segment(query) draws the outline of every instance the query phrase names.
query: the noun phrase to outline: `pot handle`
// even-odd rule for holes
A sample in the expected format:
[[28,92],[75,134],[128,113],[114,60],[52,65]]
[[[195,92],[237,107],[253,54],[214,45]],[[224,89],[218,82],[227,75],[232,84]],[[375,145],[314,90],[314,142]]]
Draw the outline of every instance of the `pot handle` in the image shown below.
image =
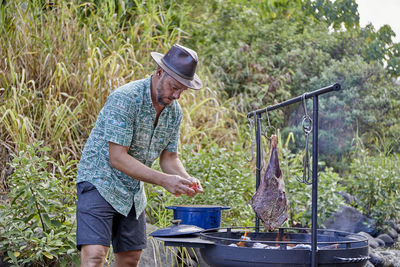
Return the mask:
[[170,221],[173,225],[177,226],[183,221],[180,219],[174,219]]
[[334,258],[343,262],[350,262],[352,263],[365,261],[370,259],[370,257],[368,256],[360,256],[362,257],[354,258],[348,258],[336,257]]

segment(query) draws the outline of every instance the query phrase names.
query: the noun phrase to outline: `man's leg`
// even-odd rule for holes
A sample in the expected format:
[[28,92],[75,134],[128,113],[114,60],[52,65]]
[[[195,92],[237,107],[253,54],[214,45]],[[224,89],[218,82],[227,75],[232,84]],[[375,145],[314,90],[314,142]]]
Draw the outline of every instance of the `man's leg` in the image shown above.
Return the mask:
[[131,251],[130,251],[115,253],[116,262],[116,266],[119,267],[137,267],[141,256],[142,250],[133,250]]
[[83,245],[81,248],[81,267],[103,267],[105,262],[105,258],[107,254],[107,252],[109,248],[105,246],[99,245]]
[[137,219],[134,205],[127,217],[121,215],[117,215],[114,221],[113,230],[113,249],[116,259],[116,266],[121,267],[130,266],[136,267],[138,265],[142,251],[146,246],[147,237],[146,234],[146,223],[144,211]]
[[77,230],[76,234],[77,242],[77,247],[81,252],[81,264],[86,267],[99,266],[103,267],[108,250],[111,242],[113,218],[117,212],[113,209],[111,205],[107,203],[92,184],[87,182],[82,182],[77,185],[77,193],[78,197],[77,210]]

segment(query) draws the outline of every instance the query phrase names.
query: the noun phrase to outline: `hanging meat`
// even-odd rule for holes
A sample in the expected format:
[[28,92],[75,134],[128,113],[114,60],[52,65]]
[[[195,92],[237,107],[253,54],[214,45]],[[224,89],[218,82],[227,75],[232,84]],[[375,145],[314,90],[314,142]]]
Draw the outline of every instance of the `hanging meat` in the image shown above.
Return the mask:
[[282,177],[282,173],[279,164],[277,148],[277,139],[276,135],[271,135],[271,153],[269,163],[263,178],[261,179],[260,184],[256,192],[252,198],[252,206],[257,216],[262,220],[265,230],[272,230],[281,226],[288,218],[288,202],[286,197],[284,181]]

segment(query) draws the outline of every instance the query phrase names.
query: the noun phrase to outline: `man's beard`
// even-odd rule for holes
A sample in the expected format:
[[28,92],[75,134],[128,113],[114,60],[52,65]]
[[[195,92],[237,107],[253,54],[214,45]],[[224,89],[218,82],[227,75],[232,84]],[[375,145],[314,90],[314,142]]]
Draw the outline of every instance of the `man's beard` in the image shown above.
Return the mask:
[[168,98],[172,100],[171,101],[170,103],[165,102],[163,98],[165,98],[165,96],[162,91],[162,87],[164,86],[164,76],[156,88],[156,100],[158,104],[164,106],[164,107],[167,106],[172,103],[172,101],[176,98],[170,97]]

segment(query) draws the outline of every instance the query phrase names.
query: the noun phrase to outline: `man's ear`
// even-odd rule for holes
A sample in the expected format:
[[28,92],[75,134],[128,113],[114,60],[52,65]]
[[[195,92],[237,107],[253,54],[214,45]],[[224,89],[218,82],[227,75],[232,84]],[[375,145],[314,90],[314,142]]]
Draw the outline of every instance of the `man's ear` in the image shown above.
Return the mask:
[[156,71],[157,76],[160,77],[162,77],[160,76],[162,75],[164,71],[159,65]]

